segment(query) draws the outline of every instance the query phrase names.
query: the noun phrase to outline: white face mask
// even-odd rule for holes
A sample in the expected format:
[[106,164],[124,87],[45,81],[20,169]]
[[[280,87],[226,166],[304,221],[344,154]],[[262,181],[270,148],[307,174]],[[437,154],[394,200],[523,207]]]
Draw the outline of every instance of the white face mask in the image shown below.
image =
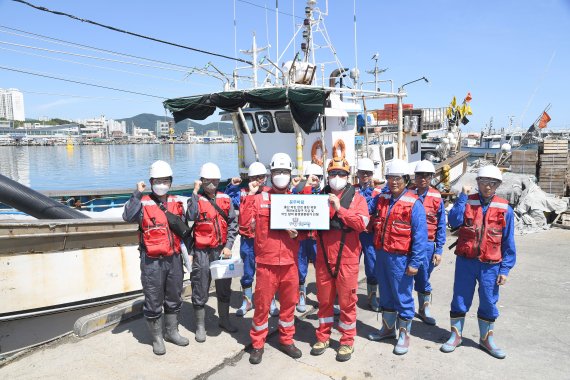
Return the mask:
[[279,174],[272,177],[272,183],[275,187],[279,189],[283,189],[285,188],[289,185],[290,181],[290,175],[286,174]]
[[167,194],[170,188],[171,187],[167,184],[153,184],[152,186],[152,190],[156,195],[161,196]]
[[332,190],[339,191],[343,189],[344,189],[347,184],[347,177],[340,177],[336,176],[329,180],[329,184]]

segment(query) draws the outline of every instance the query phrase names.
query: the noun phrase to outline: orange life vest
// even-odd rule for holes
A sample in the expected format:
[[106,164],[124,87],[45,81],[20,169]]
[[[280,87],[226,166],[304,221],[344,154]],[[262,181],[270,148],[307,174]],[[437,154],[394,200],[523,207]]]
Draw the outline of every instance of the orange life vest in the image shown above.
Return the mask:
[[[165,214],[153,200],[148,195],[144,195],[141,200],[143,215],[141,222],[141,239],[146,250],[146,254],[151,257],[169,256],[180,253],[180,240],[178,236],[171,231]],[[183,200],[176,196],[168,196],[165,206],[167,210],[176,215],[183,216],[184,212]]]
[[[210,248],[215,248],[224,245],[227,241],[228,225],[226,219],[222,216],[205,196],[200,195],[198,199],[198,214],[195,221],[194,227],[195,247],[199,249]],[[228,218],[231,204],[231,198],[226,194],[219,192],[216,195],[215,204],[225,213],[225,217]]]
[[412,237],[411,222],[413,205],[419,198],[410,191],[402,195],[396,202],[388,215],[388,210],[390,206],[391,193],[380,194],[378,200],[374,221],[374,244],[377,249],[382,249],[387,252],[404,255],[408,255],[411,249]]
[[[438,190],[431,187],[429,187],[426,195],[423,201],[423,205],[426,213],[426,217],[428,232],[428,241],[432,242],[435,241],[436,234],[438,225],[438,219],[437,215],[442,201],[441,194]],[[412,191],[417,195],[417,188]]]
[[501,248],[503,228],[506,226],[506,214],[508,210],[508,201],[497,196],[494,196],[490,203],[484,216],[483,215],[483,209],[478,194],[472,194],[468,198],[465,208],[463,225],[459,228],[458,243],[454,254],[468,258],[479,258],[479,261],[497,263],[502,261],[502,253]]

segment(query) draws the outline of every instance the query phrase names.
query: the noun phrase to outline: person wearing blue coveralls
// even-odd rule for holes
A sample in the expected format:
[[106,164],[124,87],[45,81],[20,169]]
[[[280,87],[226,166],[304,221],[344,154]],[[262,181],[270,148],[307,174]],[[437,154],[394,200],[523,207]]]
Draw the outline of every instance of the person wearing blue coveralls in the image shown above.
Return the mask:
[[[305,284],[309,266],[309,262],[316,263],[316,250],[317,252],[316,239],[310,234],[306,239],[301,240],[298,255],[299,289],[299,301],[296,307],[296,310],[301,313],[306,312],[306,286]],[[322,188],[323,170],[318,164],[310,163],[305,171],[305,177],[308,179],[300,191],[296,185],[292,189],[292,193],[313,194],[320,194]],[[296,180],[293,184],[297,183],[299,185]]]
[[424,207],[418,197],[406,188],[410,180],[408,165],[404,160],[395,159],[387,166],[386,179],[390,192],[378,194],[375,198],[369,211],[374,219],[374,244],[377,252],[376,263],[376,272],[380,288],[380,306],[382,310],[382,326],[379,331],[368,335],[369,339],[375,341],[396,337],[396,319],[398,323],[399,336],[393,352],[399,355],[408,353],[412,320],[414,316],[413,278],[424,259],[425,249],[427,242],[427,227]]
[[439,191],[429,185],[435,173],[435,169],[431,161],[423,160],[416,165],[414,182],[416,186],[412,189],[419,198],[425,208],[428,233],[428,243],[426,246],[426,253],[423,262],[414,278],[415,282],[414,287],[418,296],[418,311],[417,316],[424,322],[429,325],[436,325],[435,318],[431,315],[430,305],[432,298],[432,287],[430,281],[431,274],[436,266],[440,265],[444,245],[446,241],[446,215],[444,202]]
[[[373,231],[367,230],[359,234],[359,238],[362,248],[362,255],[364,259],[364,264],[367,286],[367,292],[368,306],[372,311],[380,312],[378,288],[378,283],[375,272],[376,257],[376,253],[373,242]],[[373,200],[373,196],[376,194],[372,178],[374,171],[374,164],[372,160],[368,158],[360,158],[357,164],[357,171],[358,185],[354,187],[366,200],[369,207]]]
[[495,345],[494,338],[494,324],[499,314],[497,306],[499,295],[499,287],[505,284],[509,273],[516,263],[516,251],[514,237],[514,213],[507,201],[494,194],[502,181],[502,173],[497,167],[490,165],[479,169],[477,176],[478,193],[470,195],[471,186],[463,186],[462,192],[449,214],[449,223],[452,228],[459,228],[456,250],[456,261],[454,287],[450,313],[451,323],[451,336],[441,347],[442,352],[453,352],[462,342],[462,332],[466,314],[471,306],[476,285],[478,281],[479,307],[477,312],[480,334],[479,346],[495,358],[502,359],[506,357],[506,353]]
[[[230,196],[234,208],[240,211],[238,218],[239,223],[240,245],[240,256],[244,264],[244,274],[240,280],[243,291],[243,301],[241,306],[236,311],[236,316],[241,317],[245,316],[248,312],[254,308],[252,286],[256,269],[255,264],[254,241],[254,232],[252,228],[247,228],[241,224],[241,199],[247,195],[247,191],[239,186],[242,181],[240,177],[234,177],[225,189],[225,193]],[[253,162],[248,169],[248,178],[249,182],[254,182],[259,185],[259,192],[268,190],[268,186],[264,186],[267,178],[267,169],[261,162]],[[270,316],[279,316],[279,311],[274,298],[270,306]]]

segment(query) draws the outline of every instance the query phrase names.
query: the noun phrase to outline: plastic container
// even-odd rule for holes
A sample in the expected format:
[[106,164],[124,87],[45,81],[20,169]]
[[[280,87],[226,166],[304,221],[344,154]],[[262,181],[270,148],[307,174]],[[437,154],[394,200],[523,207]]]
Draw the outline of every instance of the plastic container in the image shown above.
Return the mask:
[[242,277],[244,273],[244,267],[243,262],[241,258],[237,259],[229,259],[212,261],[210,264],[210,268],[212,280],[229,278],[238,277]]

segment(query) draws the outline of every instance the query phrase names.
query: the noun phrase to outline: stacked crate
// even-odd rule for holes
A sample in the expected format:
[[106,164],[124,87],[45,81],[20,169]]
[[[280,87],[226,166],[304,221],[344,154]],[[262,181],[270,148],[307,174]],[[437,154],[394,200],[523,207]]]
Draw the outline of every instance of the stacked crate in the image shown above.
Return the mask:
[[564,197],[566,189],[566,184],[568,165],[568,140],[544,140],[539,146],[539,185],[543,191]]
[[536,176],[538,159],[538,150],[513,150],[511,158],[511,170],[513,173],[526,174]]

